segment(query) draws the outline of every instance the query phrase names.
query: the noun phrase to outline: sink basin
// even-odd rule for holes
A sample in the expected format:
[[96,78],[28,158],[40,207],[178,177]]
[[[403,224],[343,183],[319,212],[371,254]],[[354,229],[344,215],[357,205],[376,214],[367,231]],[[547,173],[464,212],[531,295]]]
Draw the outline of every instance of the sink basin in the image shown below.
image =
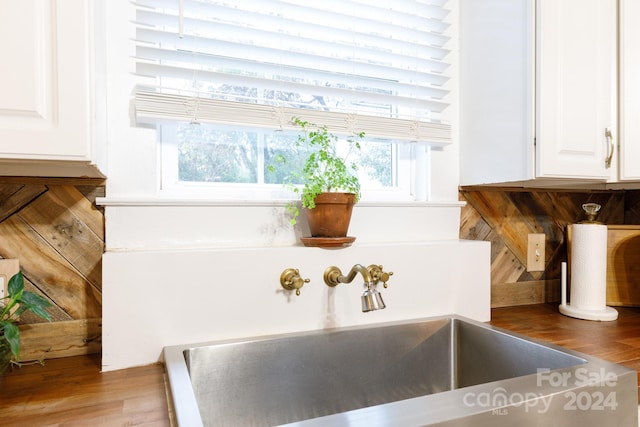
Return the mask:
[[179,426],[355,426],[461,426],[561,425],[566,426],[637,426],[637,373],[630,369],[457,316],[444,317],[211,343],[166,347],[164,353],[176,418]]

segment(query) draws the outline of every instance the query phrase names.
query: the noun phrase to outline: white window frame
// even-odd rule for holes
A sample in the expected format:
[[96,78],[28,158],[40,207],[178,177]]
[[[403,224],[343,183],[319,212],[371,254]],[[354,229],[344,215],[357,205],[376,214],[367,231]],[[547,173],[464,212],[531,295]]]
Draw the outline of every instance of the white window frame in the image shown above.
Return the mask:
[[[250,183],[225,183],[185,182],[179,180],[178,163],[178,150],[175,137],[167,136],[164,132],[171,132],[172,126],[164,124],[158,132],[158,138],[160,142],[160,195],[168,197],[186,196],[191,197],[204,197],[216,200],[245,200],[249,201],[270,200],[287,200],[298,197],[294,193],[286,189],[280,184]],[[430,146],[416,144],[397,144],[397,158],[393,159],[396,171],[396,185],[385,189],[362,188],[362,201],[381,202],[389,201],[398,202],[424,201],[429,200],[430,181],[428,183],[429,171]]]

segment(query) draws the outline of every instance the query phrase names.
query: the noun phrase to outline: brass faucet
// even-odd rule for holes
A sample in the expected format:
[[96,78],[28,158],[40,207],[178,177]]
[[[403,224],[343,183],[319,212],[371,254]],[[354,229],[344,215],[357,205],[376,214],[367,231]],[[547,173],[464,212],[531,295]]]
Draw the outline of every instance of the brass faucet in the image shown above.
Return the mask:
[[370,265],[366,268],[360,264],[355,264],[347,275],[343,275],[340,269],[335,266],[331,266],[326,269],[324,273],[324,281],[329,287],[334,287],[341,283],[351,283],[359,272],[364,280],[365,291],[361,297],[362,307],[362,312],[367,312],[382,309],[386,307],[380,293],[376,289],[376,285],[381,280],[386,289],[389,278],[394,272],[384,272],[382,265]]

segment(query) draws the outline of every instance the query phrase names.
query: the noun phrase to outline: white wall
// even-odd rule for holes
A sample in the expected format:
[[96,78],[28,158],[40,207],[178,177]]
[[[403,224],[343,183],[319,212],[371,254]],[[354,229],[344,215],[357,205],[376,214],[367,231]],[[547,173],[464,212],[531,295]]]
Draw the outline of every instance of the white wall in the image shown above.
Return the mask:
[[[105,206],[107,251],[103,259],[103,370],[111,370],[157,362],[165,345],[398,320],[453,313],[484,321],[490,317],[490,243],[458,241],[460,204],[457,200],[458,152],[455,144],[432,153],[435,165],[431,180],[432,202],[417,204],[390,204],[362,203],[356,206],[349,234],[358,238],[352,247],[332,250],[302,247],[297,242],[305,227],[292,229],[282,214],[283,206],[273,203],[231,203],[194,200],[165,199],[158,191],[158,148],[152,131],[131,127],[129,106],[134,80],[132,76],[131,7],[127,0],[105,2],[106,35],[107,151],[107,197],[100,202]],[[360,311],[361,278],[331,290],[321,281],[325,267],[336,265],[346,272],[355,264],[380,264],[394,273],[387,289],[382,290],[387,309],[366,314]],[[283,290],[279,283],[280,272],[289,267],[297,268],[312,281],[304,287],[299,297]]]
[[[160,251],[109,252],[104,256],[103,306],[103,370],[109,370],[157,362],[164,346],[240,337],[244,337],[415,318],[452,313],[456,313],[480,320],[489,320],[489,288],[483,278],[489,275],[489,257],[488,242],[444,242],[407,244],[359,245],[339,250],[297,247]],[[326,267],[336,265],[346,274],[356,262],[365,265],[377,263],[394,272],[387,289],[379,288],[386,304],[387,309],[366,313],[361,312],[362,277],[358,277],[350,284],[341,284],[332,289],[323,283],[323,272]],[[302,288],[300,297],[281,288],[279,278],[282,271],[290,267],[298,268],[304,278],[312,280]]]

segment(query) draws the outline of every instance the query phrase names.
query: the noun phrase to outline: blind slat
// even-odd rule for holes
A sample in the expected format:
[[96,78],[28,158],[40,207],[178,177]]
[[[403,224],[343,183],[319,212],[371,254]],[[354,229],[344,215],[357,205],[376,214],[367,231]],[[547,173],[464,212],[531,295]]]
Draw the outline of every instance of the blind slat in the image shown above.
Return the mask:
[[[382,99],[390,102],[397,97],[399,103],[405,105],[401,102],[403,95],[409,93],[416,98],[409,101],[411,105],[423,102],[427,105],[432,100],[440,100],[449,92],[439,86],[433,87],[387,80],[376,81],[374,77],[346,76],[338,72],[334,73],[327,71],[300,68],[300,69],[287,70],[286,76],[293,77],[331,78],[335,84],[331,87],[312,85],[305,82],[295,83],[287,80],[272,79],[271,86],[280,90],[284,90],[288,87],[292,90],[298,90],[318,96],[333,94],[339,96],[357,99],[360,97],[364,100]],[[197,79],[209,79],[212,83],[208,90],[202,90],[201,93],[215,92],[214,87],[220,83],[242,85],[261,85],[263,79],[243,74],[228,75],[223,72],[210,71],[203,69],[145,63],[141,61],[136,71],[142,75],[156,75],[160,73],[166,77],[188,80]],[[256,64],[241,63],[240,65],[253,65],[252,69],[276,74],[280,71],[277,67],[262,63]],[[354,88],[375,83],[376,92],[354,91]],[[235,62],[228,60],[226,64],[235,64]]]
[[259,104],[241,104],[233,101],[215,100],[167,94],[160,95],[156,92],[137,90],[135,94],[136,115],[141,122],[153,122],[167,120],[177,120],[191,122],[220,123],[230,125],[247,125],[244,118],[248,111],[253,118],[252,127],[293,130],[300,129],[291,121],[294,116],[313,123],[322,123],[332,132],[339,134],[352,134],[366,129],[367,137],[394,139],[413,142],[426,142],[436,146],[449,144],[451,125],[443,123],[430,123],[414,120],[368,116],[336,112],[329,112]]
[[[449,50],[437,44],[410,45],[402,40],[369,35],[350,35],[349,43],[347,39],[348,31],[341,37],[336,37],[332,40],[304,37],[293,34],[282,34],[275,32],[259,30],[232,25],[220,24],[215,24],[216,31],[225,35],[214,39],[213,35],[206,37],[186,33],[181,37],[175,37],[176,33],[170,28],[140,28],[137,33],[137,37],[140,41],[155,44],[161,44],[166,48],[171,47],[178,50],[194,50],[195,46],[199,52],[218,52],[225,48],[215,43],[234,44],[240,47],[244,45],[253,47],[254,51],[260,48],[278,49],[284,51],[303,52],[331,52],[333,56],[357,53],[359,59],[367,59],[381,63],[385,60],[390,59],[396,64],[406,64],[419,65],[414,61],[427,62],[437,62],[448,54]],[[185,25],[193,29],[193,21],[186,19]],[[239,56],[242,52],[233,53]],[[356,50],[352,44],[358,45]]]
[[[400,7],[394,0],[392,8],[388,2],[378,2],[377,6],[367,1],[327,0],[320,2],[310,2],[306,0],[244,0],[232,2],[224,2],[193,0],[184,0],[184,14],[220,22],[229,21],[244,23],[249,27],[264,27],[265,21],[275,22],[282,21],[286,22],[293,21],[312,25],[311,30],[315,31],[318,24],[328,30],[340,30],[347,28],[363,33],[369,32],[373,25],[377,32],[384,32],[386,28],[391,33],[396,33],[398,29],[406,31],[418,28],[421,33],[430,33],[439,34],[444,33],[449,24],[444,19],[449,11],[443,6],[432,5],[410,0],[403,2],[406,6]],[[178,16],[178,0],[137,0],[135,4],[148,10],[160,10],[168,16],[173,15]],[[376,26],[381,23],[384,27]]]
[[[390,43],[404,43],[408,46],[442,46],[450,39],[441,31],[446,29],[447,25],[440,25],[440,21],[428,20],[415,28],[397,25],[384,21],[364,20],[359,17],[349,16],[343,17],[344,21],[337,19],[338,15],[334,12],[323,21],[315,12],[308,12],[308,15],[301,15],[299,20],[291,22],[282,16],[248,12],[240,14],[232,9],[210,6],[196,14],[183,15],[184,22],[188,24],[188,31],[201,37],[214,39],[227,37],[238,29],[250,33],[254,31],[284,35],[297,35],[304,34],[307,39],[322,39],[324,34],[330,33],[334,39],[351,41],[355,37],[376,41],[368,47],[376,47]],[[157,25],[172,29],[178,28],[180,15],[178,10],[148,10],[144,9],[137,12],[137,19],[142,22],[152,22]],[[378,16],[387,16],[383,11]],[[430,25],[430,29],[425,29],[424,25]],[[361,30],[356,27],[360,22]],[[307,19],[310,15],[314,19]],[[372,32],[370,28],[377,28]],[[225,30],[220,33],[218,29]],[[286,25],[286,31],[282,30]]]

